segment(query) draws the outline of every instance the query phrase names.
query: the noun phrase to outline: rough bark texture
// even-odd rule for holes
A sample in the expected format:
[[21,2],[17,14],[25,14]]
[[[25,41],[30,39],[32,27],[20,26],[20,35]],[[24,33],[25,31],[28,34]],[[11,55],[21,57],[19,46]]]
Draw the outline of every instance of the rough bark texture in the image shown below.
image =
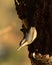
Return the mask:
[[31,54],[30,58],[32,65],[52,65],[52,57],[46,58],[43,54],[43,56],[36,55],[35,57]]
[[21,4],[18,5],[16,2],[15,0],[15,2],[17,13],[19,16],[19,18],[23,20],[23,19],[27,19],[26,20],[28,24],[28,31],[30,27],[31,29],[31,26],[35,26],[37,30],[38,35],[37,36],[36,40],[34,42],[33,41],[31,45],[28,45],[29,57],[31,61],[32,65],[52,65],[52,62],[50,62],[46,60],[45,61],[41,59],[45,59],[46,58],[42,58],[38,60],[39,59],[33,58],[32,54],[33,56],[33,52],[35,52],[37,55],[37,53],[41,53],[42,55],[49,54],[51,57],[52,55],[52,0],[19,0],[17,1]]

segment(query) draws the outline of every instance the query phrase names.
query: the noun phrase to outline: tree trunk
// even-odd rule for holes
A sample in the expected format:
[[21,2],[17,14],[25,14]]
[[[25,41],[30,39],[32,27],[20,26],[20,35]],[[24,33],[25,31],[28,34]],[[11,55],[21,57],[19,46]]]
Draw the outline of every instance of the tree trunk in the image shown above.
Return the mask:
[[[49,27],[49,31],[50,33],[49,33],[51,37],[51,40],[50,41],[52,40],[52,0],[37,0],[36,5],[35,5],[36,8],[35,8],[36,11],[35,12],[34,15],[35,17],[34,17],[36,22],[38,21],[38,22],[41,21],[42,23],[41,25],[43,25],[44,24],[44,21],[46,24],[47,25],[48,22],[48,26],[47,26],[48,28],[45,27],[48,30]],[[50,59],[50,56],[48,60],[46,58],[43,57],[41,59],[39,58],[38,59],[35,57],[35,58],[33,58],[33,52],[35,52],[33,51],[35,49],[36,46],[35,46],[35,42],[32,43],[31,45],[28,46],[28,51],[29,51],[29,58],[30,58],[31,62],[32,65],[52,65],[52,59]],[[50,51],[52,57],[52,51]],[[50,46],[51,47],[51,50],[52,50],[52,46]],[[51,44],[52,45],[52,42],[50,42]],[[40,30],[41,31],[41,29]],[[43,34],[43,35],[45,35]],[[38,2],[39,1],[39,2]],[[43,29],[43,28],[42,29]],[[40,37],[39,37],[40,38]],[[41,43],[42,44],[42,43]],[[33,45],[34,44],[34,45]],[[49,59],[50,59],[50,60]]]

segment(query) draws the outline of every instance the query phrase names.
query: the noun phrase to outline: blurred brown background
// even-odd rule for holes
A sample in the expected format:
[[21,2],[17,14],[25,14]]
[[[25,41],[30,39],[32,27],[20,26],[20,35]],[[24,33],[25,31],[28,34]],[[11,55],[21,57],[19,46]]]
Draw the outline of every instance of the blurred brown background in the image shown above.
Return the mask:
[[23,37],[23,34],[20,30],[20,29],[22,25],[22,21],[18,18],[15,8],[14,0],[0,0],[0,65],[30,65],[30,61],[28,57],[28,52],[27,47],[22,48],[19,52],[17,52],[17,48],[19,45],[20,41]]

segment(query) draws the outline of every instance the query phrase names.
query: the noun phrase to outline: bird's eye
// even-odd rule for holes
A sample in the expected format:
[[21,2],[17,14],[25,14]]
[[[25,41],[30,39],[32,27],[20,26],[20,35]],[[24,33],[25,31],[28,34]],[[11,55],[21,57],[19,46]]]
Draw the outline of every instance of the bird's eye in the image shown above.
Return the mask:
[[19,6],[20,2],[19,4],[18,0],[16,0],[16,1]]

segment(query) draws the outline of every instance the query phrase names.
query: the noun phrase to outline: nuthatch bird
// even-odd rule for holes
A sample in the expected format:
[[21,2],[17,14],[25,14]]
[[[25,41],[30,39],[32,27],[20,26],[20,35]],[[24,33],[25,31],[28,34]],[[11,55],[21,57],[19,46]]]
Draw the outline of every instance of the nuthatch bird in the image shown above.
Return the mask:
[[23,39],[20,46],[17,50],[18,51],[23,47],[29,45],[30,44],[36,39],[37,35],[37,31],[35,27],[31,27],[26,37],[26,38]]

